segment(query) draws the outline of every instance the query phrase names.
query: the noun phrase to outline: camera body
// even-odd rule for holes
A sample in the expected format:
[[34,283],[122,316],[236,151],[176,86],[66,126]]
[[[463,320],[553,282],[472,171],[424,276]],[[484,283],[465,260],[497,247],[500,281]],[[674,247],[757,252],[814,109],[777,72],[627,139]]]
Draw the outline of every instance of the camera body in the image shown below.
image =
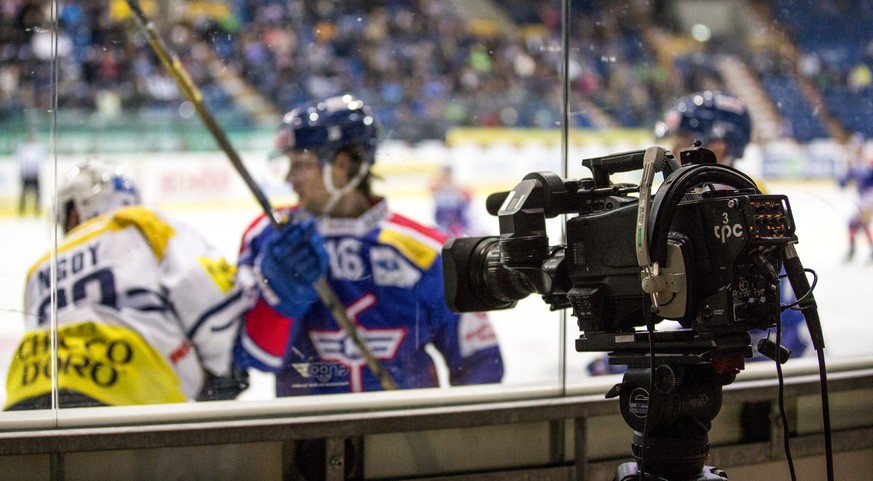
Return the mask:
[[[660,334],[659,355],[691,358],[690,363],[710,362],[714,352],[750,352],[748,329],[767,329],[779,321],[780,308],[779,277],[786,243],[797,241],[787,196],[761,194],[753,180],[735,169],[714,163],[712,153],[703,148],[682,152],[684,167],[659,146],[643,150],[581,161],[593,173],[591,178],[568,180],[550,172],[530,173],[508,193],[494,194],[489,200],[489,211],[499,218],[500,236],[450,238],[442,249],[447,303],[456,312],[508,309],[533,292],[539,294],[553,310],[571,308],[582,334],[576,343],[576,351],[615,351],[613,361],[634,365],[635,355],[649,351],[647,337],[634,329],[668,319],[678,321],[682,328]],[[545,219],[567,214],[565,244],[549,245]],[[645,174],[641,185],[611,183],[610,174],[641,169]],[[653,197],[648,193],[645,164],[663,173],[664,180]]]

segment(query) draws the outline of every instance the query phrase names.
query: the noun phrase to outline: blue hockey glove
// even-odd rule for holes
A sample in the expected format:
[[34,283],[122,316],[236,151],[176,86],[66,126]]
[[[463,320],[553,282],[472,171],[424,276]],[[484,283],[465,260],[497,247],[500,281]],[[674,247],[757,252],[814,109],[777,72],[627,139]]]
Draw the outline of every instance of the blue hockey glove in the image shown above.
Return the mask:
[[284,315],[293,318],[298,318],[308,309],[310,305],[318,300],[318,295],[313,286],[314,282],[327,273],[328,256],[324,247],[324,239],[316,230],[314,220],[310,217],[283,225],[278,232],[274,232],[266,242],[260,264],[260,271],[268,290],[276,295],[265,292],[264,298],[278,311]]

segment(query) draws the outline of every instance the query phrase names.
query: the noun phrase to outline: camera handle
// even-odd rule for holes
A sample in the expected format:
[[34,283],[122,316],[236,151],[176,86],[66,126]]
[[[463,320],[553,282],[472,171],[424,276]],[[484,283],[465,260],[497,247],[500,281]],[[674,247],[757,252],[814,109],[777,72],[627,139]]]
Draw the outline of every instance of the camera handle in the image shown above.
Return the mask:
[[666,162],[666,151],[660,147],[654,146],[646,149],[643,159],[643,171],[639,189],[639,198],[636,227],[635,246],[638,265],[642,268],[641,279],[643,291],[651,296],[653,312],[658,312],[660,306],[659,299],[659,292],[667,291],[667,277],[660,275],[660,267],[658,262],[652,262],[649,253],[649,235],[648,230],[649,214],[651,203],[651,189],[655,173],[663,170]]

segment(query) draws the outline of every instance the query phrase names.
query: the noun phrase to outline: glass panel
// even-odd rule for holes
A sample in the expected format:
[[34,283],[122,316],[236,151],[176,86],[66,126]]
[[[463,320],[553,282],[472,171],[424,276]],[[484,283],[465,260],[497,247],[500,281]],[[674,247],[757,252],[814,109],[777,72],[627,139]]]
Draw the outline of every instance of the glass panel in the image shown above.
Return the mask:
[[[112,267],[137,273],[131,284],[94,267],[98,256],[84,238],[60,246],[60,255],[35,273],[40,306],[56,260],[57,305],[62,323],[75,300],[88,299],[133,311],[134,323],[170,316],[169,329],[154,335],[77,324],[60,333],[60,368],[88,383],[118,385],[121,396],[93,396],[109,403],[176,401],[198,397],[204,368],[225,375],[234,324],[221,317],[239,301],[225,279],[239,259],[245,269],[249,250],[239,254],[242,235],[263,209],[251,191],[254,185],[274,206],[307,201],[301,179],[293,190],[286,181],[289,159],[274,153],[277,128],[285,111],[310,100],[351,92],[371,107],[380,125],[372,191],[388,198],[390,210],[418,224],[394,219],[375,250],[361,256],[361,241],[329,229],[348,228],[344,221],[321,226],[332,284],[364,331],[380,364],[391,364],[406,342],[428,339],[423,329],[428,295],[411,310],[390,309],[383,325],[366,325],[373,310],[367,288],[352,294],[345,281],[369,281],[401,291],[424,274],[438,241],[417,229],[444,220],[436,212],[470,196],[468,224],[445,227],[454,238],[500,234],[498,219],[484,210],[488,194],[513,189],[529,171],[550,171],[574,180],[591,176],[580,159],[660,145],[677,151],[676,136],[655,136],[675,115],[665,113],[687,94],[709,90],[727,91],[745,101],[750,120],[749,144],[734,163],[772,193],[787,193],[795,217],[801,258],[825,280],[815,290],[831,357],[870,354],[854,300],[863,297],[867,209],[863,191],[868,179],[846,175],[861,170],[870,151],[862,115],[870,106],[866,51],[841,41],[827,26],[849,24],[865,15],[813,2],[778,0],[769,3],[552,1],[544,4],[507,0],[473,12],[464,2],[260,2],[142,2],[143,14],[154,23],[154,39],[122,1],[52,3],[48,9],[17,1],[1,13],[4,24],[0,68],[0,154],[5,158],[6,208],[2,220],[10,248],[4,274],[4,372],[24,335],[23,316],[41,312],[21,305],[28,268],[50,250],[57,227],[49,208],[53,182],[90,157],[120,168],[135,184],[147,210],[103,225],[98,236],[126,232],[133,224],[150,237],[142,253]],[[536,294],[512,308],[465,320],[458,340],[453,330],[449,358],[480,352],[487,368],[480,381],[501,370],[486,349],[498,341],[503,385],[561,388],[563,378],[584,383],[601,353],[575,353],[576,319],[550,310]],[[285,369],[282,393],[381,388],[365,356],[339,325],[277,330],[277,314],[262,304],[274,319],[255,312],[247,331],[248,360]],[[15,151],[31,131],[46,151],[55,125],[56,143],[41,170],[42,213],[19,215]],[[174,276],[172,286],[145,282],[156,263],[177,253],[210,281],[187,288],[188,276]],[[252,367],[242,401],[275,397],[274,376]],[[429,361],[418,352],[416,367],[392,371],[403,385],[412,373],[431,373]],[[564,217],[546,222],[550,245],[564,244]],[[437,379],[463,378],[432,348]],[[161,44],[178,59],[175,78],[155,53]],[[211,396],[221,396],[239,387],[239,379],[220,377]],[[190,229],[216,249],[199,255],[199,240],[173,242]],[[320,168],[299,157],[292,179]],[[134,366],[146,377],[121,383],[121,373]],[[563,72],[567,73],[569,125],[564,125]],[[244,183],[232,162],[236,156],[252,178]],[[638,184],[639,172],[616,175],[613,180]],[[21,382],[46,370],[19,367]],[[176,85],[188,77],[196,89],[186,96]],[[316,297],[308,286],[282,286],[302,289],[294,298]],[[303,342],[285,353],[289,331]],[[100,351],[75,352],[73,338]],[[181,393],[165,384],[182,372]],[[123,182],[113,203],[132,195]],[[54,37],[49,16],[56,9],[59,27]],[[293,134],[297,148],[308,141],[304,132]],[[164,390],[141,389],[147,381],[165,385]],[[335,171],[339,185],[355,174]],[[56,74],[57,106],[52,95],[52,73]],[[803,325],[797,332],[811,355]],[[307,204],[317,215],[326,205]],[[426,375],[409,385],[432,383]],[[134,357],[151,364],[128,366]]]
[[[57,306],[60,407],[150,403],[233,397],[242,381],[229,372],[236,327],[230,313],[243,311],[242,287],[261,289],[247,260],[248,249],[238,255],[243,234],[268,203],[284,205],[300,201],[317,216],[327,210],[319,194],[306,196],[308,185],[288,185],[289,159],[273,152],[283,113],[305,102],[350,92],[364,100],[378,120],[378,144],[372,182],[373,193],[387,197],[393,217],[372,208],[358,223],[317,221],[325,241],[329,288],[312,295],[310,279],[299,285],[272,282],[270,289],[298,289],[283,303],[259,301],[242,343],[251,368],[242,401],[276,396],[271,363],[282,363],[280,394],[381,390],[386,384],[370,372],[381,363],[400,387],[502,383],[560,388],[562,347],[560,320],[537,300],[525,299],[515,310],[454,316],[443,306],[440,252],[444,236],[497,235],[497,219],[484,211],[487,194],[512,188],[527,172],[546,169],[560,172],[560,30],[543,29],[539,19],[513,18],[511,9],[477,12],[436,1],[376,5],[370,2],[194,2],[177,4],[143,1],[141,16],[125,2],[65,2],[57,7],[58,29],[32,29],[56,45],[57,110],[22,95],[22,112],[56,112],[57,166],[45,175],[58,178],[58,212],[72,221],[59,226],[58,258],[49,256],[34,279],[57,284],[57,297],[46,305],[49,313]],[[323,297],[338,294],[376,363],[366,357],[341,325],[317,321],[328,316]],[[367,135],[370,119],[357,117],[358,106],[346,103],[340,108],[356,126],[328,125],[326,135]],[[18,258],[28,266],[48,250],[55,225],[39,221],[41,243],[31,241]],[[9,344],[15,347],[24,333],[17,301],[10,301]],[[292,330],[281,314],[303,295],[313,299]],[[373,199],[342,191],[339,216],[351,205],[357,216]],[[460,200],[469,205],[463,223],[437,226]],[[22,76],[13,79],[23,92],[49,89],[50,81]],[[358,171],[337,174],[356,154],[335,162],[333,184],[342,185]],[[6,292],[22,292],[26,267],[19,267],[20,282]],[[54,290],[47,284],[39,296],[28,295],[28,306]],[[242,262],[238,285],[230,282],[238,258]],[[295,145],[306,146],[306,132],[295,133]],[[291,181],[308,167],[294,164]],[[25,121],[9,119],[23,133]],[[252,177],[241,180],[239,167]],[[561,10],[556,1],[547,14]]]
[[[814,291],[830,358],[870,355],[857,300],[864,297],[863,273],[873,245],[868,234],[869,129],[862,119],[870,109],[869,32],[862,27],[870,12],[857,1],[838,6],[807,1],[779,0],[770,2],[675,1],[663,2],[623,2],[571,1],[570,111],[573,133],[580,137],[593,131],[604,132],[617,127],[633,133],[613,145],[587,140],[569,158],[570,177],[590,177],[591,172],[578,164],[584,158],[659,145],[676,153],[697,138],[722,162],[749,174],[765,193],[788,195],[798,238],[797,251],[804,266],[815,270],[820,281]],[[815,355],[806,323],[796,309],[782,311],[783,343],[792,350],[795,362],[814,362]],[[641,171],[613,176],[615,182],[640,183]],[[568,355],[568,380],[587,374],[572,371],[581,366]],[[792,301],[790,283],[782,279],[783,305]],[[702,279],[687,289],[702,293]],[[665,322],[658,329],[678,328],[677,323]],[[661,178],[657,175],[652,192],[657,192]],[[763,333],[753,332],[753,347]],[[756,350],[754,360],[767,360]],[[720,92],[729,96],[710,95],[703,92]],[[580,356],[587,364],[590,353]]]
[[[296,10],[275,6],[267,9],[251,4],[237,12],[241,23],[234,57],[227,60],[281,112],[313,99],[349,91],[369,103],[379,120],[382,140],[376,154],[374,192],[387,196],[391,210],[421,224],[439,226],[452,237],[497,235],[497,220],[485,212],[485,198],[491,192],[509,189],[532,169],[561,169],[558,135],[560,66],[554,62],[561,31],[508,27],[528,20],[514,18],[511,6],[497,6],[483,13],[459,2],[396,2],[376,7],[366,2],[335,4],[321,2]],[[365,277],[373,275],[373,285],[379,304],[362,312],[363,333],[378,326],[380,315],[393,318],[382,327],[386,336],[402,325],[407,335],[390,346],[392,354],[374,353],[402,387],[430,386],[435,382],[419,375],[430,370],[427,357],[411,363],[398,362],[401,357],[418,357],[411,343],[430,343],[429,353],[435,356],[442,385],[488,383],[499,380],[506,384],[542,384],[560,386],[561,328],[555,313],[548,313],[538,301],[525,300],[514,310],[489,313],[490,326],[481,315],[464,314],[459,327],[427,305],[430,301],[417,301],[415,320],[397,322],[410,314],[399,296],[397,309],[380,290],[411,275],[421,281],[401,287],[420,288],[432,272],[398,245],[407,274],[379,272],[384,267],[372,262],[394,235],[391,221],[373,245],[326,228],[333,289],[348,297],[349,282],[359,277],[358,256],[363,255]],[[365,361],[337,325],[322,326],[317,312],[309,312],[300,332],[292,331],[294,350],[280,375],[279,394],[322,393],[379,389],[379,382],[364,369]],[[244,335],[255,365],[274,362],[253,320]],[[323,214],[325,206],[305,193],[306,167],[301,166],[291,179],[303,205]],[[306,147],[310,133],[295,129],[293,115],[286,120],[297,147]],[[513,132],[495,128],[547,128],[545,137],[527,131]],[[433,316],[438,325],[425,329],[420,316]],[[546,137],[546,142],[517,142],[519,138]],[[244,273],[251,254],[244,250],[241,260]],[[501,351],[501,361],[496,361],[495,340]],[[471,205],[465,215],[459,211],[468,200]],[[537,318],[537,325],[525,326],[529,318]],[[241,397],[257,395],[254,388]],[[543,72],[534,71],[546,61]]]
[[[0,156],[2,160],[2,213],[0,221],[4,249],[0,284],[0,354],[0,368],[10,390],[2,389],[3,409],[23,408],[29,390],[38,385],[51,390],[49,325],[51,308],[48,270],[33,275],[42,279],[33,287],[44,294],[45,303],[21,304],[29,271],[43,255],[48,263],[55,228],[52,214],[54,155],[52,144],[54,111],[53,90],[53,52],[60,47],[55,43],[51,28],[52,19],[48,9],[31,2],[14,3],[11,9],[5,7],[0,15],[0,116]],[[30,338],[30,342],[20,343],[25,332],[25,325],[43,327],[41,333]],[[52,398],[48,396],[31,407],[50,408]],[[50,420],[50,412],[46,411],[46,421]]]

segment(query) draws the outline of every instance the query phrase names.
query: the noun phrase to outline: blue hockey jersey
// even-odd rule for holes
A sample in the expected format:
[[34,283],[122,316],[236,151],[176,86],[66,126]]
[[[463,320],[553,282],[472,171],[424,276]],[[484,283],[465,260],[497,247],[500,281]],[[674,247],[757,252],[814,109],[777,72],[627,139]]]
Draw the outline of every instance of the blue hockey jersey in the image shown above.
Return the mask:
[[[425,348],[430,344],[442,355],[448,368],[450,383],[454,385],[500,382],[503,374],[503,364],[496,336],[485,313],[454,314],[445,305],[440,252],[444,239],[438,231],[423,226],[403,216],[389,212],[385,199],[375,199],[372,208],[356,219],[319,218],[316,226],[324,238],[329,258],[328,283],[337,295],[370,351],[382,364],[400,388],[436,387],[439,382],[434,362]],[[244,233],[239,259],[238,282],[251,293],[252,305],[246,316],[236,351],[239,365],[276,372],[278,396],[382,390],[379,379],[372,373],[354,343],[323,304],[315,303],[298,319],[288,319],[273,309],[267,299],[272,291],[264,288],[259,274],[260,252],[273,229],[267,217],[260,217]],[[280,209],[279,214],[293,216],[297,207]]]

